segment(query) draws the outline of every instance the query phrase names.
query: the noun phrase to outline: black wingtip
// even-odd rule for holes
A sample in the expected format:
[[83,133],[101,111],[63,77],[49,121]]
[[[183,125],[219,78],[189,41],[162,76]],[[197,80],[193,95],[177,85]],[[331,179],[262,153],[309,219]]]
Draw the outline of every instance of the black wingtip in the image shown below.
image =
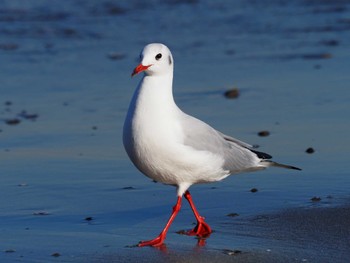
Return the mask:
[[264,159],[271,159],[272,157],[272,156],[266,153],[257,151],[250,149],[249,150],[254,153],[259,157],[257,158]]

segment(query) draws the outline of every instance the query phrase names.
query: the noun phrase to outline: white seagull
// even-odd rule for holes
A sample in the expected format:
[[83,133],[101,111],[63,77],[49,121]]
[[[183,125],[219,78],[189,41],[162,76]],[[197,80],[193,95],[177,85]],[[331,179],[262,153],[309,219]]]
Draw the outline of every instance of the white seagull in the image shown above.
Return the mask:
[[166,238],[167,231],[180,209],[183,194],[190,205],[198,223],[195,228],[185,234],[203,237],[209,236],[212,231],[210,227],[199,214],[193,203],[192,198],[188,190],[191,185],[201,183],[207,183],[219,181],[230,175],[244,172],[260,170],[270,166],[275,166],[299,170],[299,168],[270,161],[271,155],[253,150],[251,145],[219,132],[204,122],[183,112],[176,104],[173,97],[172,86],[174,62],[171,52],[164,44],[152,43],[145,46],[140,55],[140,64],[134,69],[132,76],[141,72],[145,73],[135,91],[130,103],[123,130],[123,141],[126,152],[133,163],[143,174],[156,181],[177,187],[177,202],[165,227],[157,238],[147,241],[141,241],[137,246],[161,246]]

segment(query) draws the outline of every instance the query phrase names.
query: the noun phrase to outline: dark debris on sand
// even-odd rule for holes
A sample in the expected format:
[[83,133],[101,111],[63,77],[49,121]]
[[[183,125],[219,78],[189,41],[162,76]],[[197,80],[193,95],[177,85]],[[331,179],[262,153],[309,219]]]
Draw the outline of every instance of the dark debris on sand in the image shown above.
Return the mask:
[[225,216],[232,217],[236,217],[240,215],[237,213],[230,213]]
[[[30,113],[24,109],[17,114],[11,114],[12,116],[4,118],[3,121],[5,124],[13,126],[20,124],[22,121],[23,120],[27,120],[36,121],[39,116],[39,114],[35,113]],[[13,102],[9,100],[8,100],[4,102],[4,105],[5,107],[2,113],[7,115],[13,112],[12,105],[13,107]]]
[[225,97],[230,99],[234,99],[239,97],[240,93],[238,88],[232,88],[234,89],[227,90],[224,94]]
[[5,122],[7,125],[16,125],[20,123],[21,121],[17,118],[12,118],[10,119],[6,119]]
[[253,193],[259,192],[258,191],[258,189],[257,188],[253,188],[249,191]]
[[266,137],[270,135],[270,132],[266,130],[258,132],[258,136],[262,137]]
[[311,154],[315,152],[314,148],[310,147],[308,148],[307,148],[305,152],[309,154]]
[[59,257],[62,255],[60,253],[56,252],[50,255],[53,257]]
[[321,197],[320,197],[315,196],[310,199],[312,202],[320,202],[322,200]]

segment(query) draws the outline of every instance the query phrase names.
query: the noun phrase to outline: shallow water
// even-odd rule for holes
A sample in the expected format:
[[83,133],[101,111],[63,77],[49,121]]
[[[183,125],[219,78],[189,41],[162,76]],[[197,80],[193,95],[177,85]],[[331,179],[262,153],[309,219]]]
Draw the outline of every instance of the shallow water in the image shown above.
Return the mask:
[[[129,78],[141,48],[149,42],[163,42],[171,48],[175,61],[175,95],[177,103],[187,112],[204,120],[223,132],[260,147],[259,150],[271,153],[276,161],[302,167],[302,172],[274,169],[232,177],[220,183],[192,187],[192,193],[200,211],[215,230],[204,248],[198,249],[195,239],[178,235],[174,231],[190,228],[194,219],[188,206],[184,205],[167,238],[168,261],[183,262],[185,254],[198,262],[207,256],[214,261],[229,260],[223,249],[240,249],[253,260],[264,256],[267,250],[272,251],[275,262],[295,259],[291,250],[284,251],[288,244],[279,246],[264,239],[264,231],[257,227],[258,238],[252,238],[246,228],[235,231],[258,215],[280,213],[286,209],[331,208],[348,203],[350,178],[347,170],[349,142],[349,89],[350,1],[203,1],[150,1],[146,4],[142,1],[49,1],[24,2],[20,1],[0,1],[0,73],[1,83],[0,120],[1,196],[0,200],[1,244],[0,262],[45,262],[55,260],[63,262],[110,261],[162,261],[164,255],[160,251],[125,247],[154,236],[164,224],[175,201],[174,188],[152,183],[137,171],[128,160],[121,143],[122,125],[129,101],[140,77]],[[232,100],[224,98],[223,92],[234,87],[240,88],[240,97]],[[304,246],[305,258],[312,262],[315,246]],[[271,131],[268,137],[256,136],[261,129]],[[324,252],[333,249],[327,244],[320,244]],[[309,146],[316,150],[312,155],[304,152]],[[21,122],[10,126],[6,121],[17,119]],[[321,197],[321,202],[311,202],[311,197]],[[226,217],[231,213],[239,213],[237,218]],[[290,231],[283,227],[277,235]],[[249,192],[252,187],[259,189],[256,193]]]

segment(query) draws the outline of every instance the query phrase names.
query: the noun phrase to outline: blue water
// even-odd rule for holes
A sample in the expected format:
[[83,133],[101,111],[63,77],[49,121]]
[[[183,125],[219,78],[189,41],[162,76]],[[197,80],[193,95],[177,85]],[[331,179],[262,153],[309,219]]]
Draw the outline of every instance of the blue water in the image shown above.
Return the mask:
[[[245,217],[292,207],[336,206],[349,199],[348,150],[350,146],[348,135],[350,125],[349,90],[350,1],[167,1],[57,1],[16,1],[0,1],[0,99],[0,192],[0,235],[2,251],[16,251],[0,253],[1,262],[25,261],[42,262],[53,260],[52,254],[57,252],[62,255],[56,260],[75,261],[112,252],[125,253],[124,247],[152,237],[161,230],[175,200],[174,188],[153,183],[134,168],[124,152],[121,141],[123,120],[131,97],[140,77],[130,78],[131,71],[136,66],[139,53],[143,46],[150,42],[164,42],[172,50],[175,61],[174,94],[178,105],[185,111],[209,123],[219,130],[249,143],[259,145],[261,150],[270,153],[276,161],[302,167],[302,172],[272,169],[257,173],[238,175],[216,184],[193,187],[192,193],[200,211],[218,232],[226,232],[223,223],[227,219],[226,215],[235,212]],[[191,227],[193,219],[189,208],[185,205],[168,236],[167,245],[186,244],[195,246],[195,240],[174,234],[174,231]],[[229,246],[234,241],[249,244],[248,239],[232,236],[221,238],[219,234],[208,240],[208,249]],[[233,100],[226,99],[222,93],[234,86],[240,89],[240,98]],[[22,111],[39,116],[34,120],[18,117]],[[17,118],[22,122],[16,125],[7,125],[5,120]],[[257,131],[268,130],[271,134],[267,137],[257,137]],[[309,200],[315,196],[322,197],[321,202],[315,204]],[[315,149],[315,154],[304,153],[309,146]],[[252,187],[259,188],[257,194],[249,192]]]

